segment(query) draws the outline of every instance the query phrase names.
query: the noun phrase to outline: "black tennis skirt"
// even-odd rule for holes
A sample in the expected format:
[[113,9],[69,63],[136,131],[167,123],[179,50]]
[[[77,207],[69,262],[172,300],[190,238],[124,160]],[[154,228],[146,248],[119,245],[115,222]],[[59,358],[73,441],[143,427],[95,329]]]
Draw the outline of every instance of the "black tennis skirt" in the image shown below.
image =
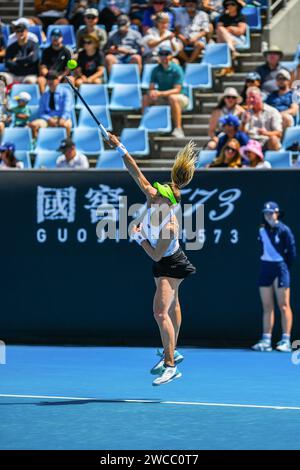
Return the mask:
[[161,260],[157,262],[154,262],[152,270],[155,278],[164,277],[168,277],[180,279],[183,279],[196,272],[196,268],[192,265],[185,254],[180,247],[173,255],[161,258]]

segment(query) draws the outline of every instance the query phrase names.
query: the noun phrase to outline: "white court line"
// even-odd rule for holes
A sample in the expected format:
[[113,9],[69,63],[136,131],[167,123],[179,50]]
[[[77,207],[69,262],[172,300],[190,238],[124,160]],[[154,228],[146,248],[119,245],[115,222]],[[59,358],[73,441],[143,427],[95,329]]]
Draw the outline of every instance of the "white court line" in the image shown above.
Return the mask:
[[[288,410],[300,410],[300,406],[287,406],[265,405],[242,404],[222,403],[196,402],[172,401],[160,401],[155,399],[151,400],[125,399],[115,399],[116,403],[120,402],[129,403],[161,404],[176,405],[202,406],[219,407],[249,408],[260,409]],[[29,398],[40,399],[63,400],[73,400],[84,401],[88,400],[93,401],[106,401],[106,399],[97,398],[93,397],[77,397],[55,396],[27,395],[0,394],[0,399],[1,397],[8,398]]]

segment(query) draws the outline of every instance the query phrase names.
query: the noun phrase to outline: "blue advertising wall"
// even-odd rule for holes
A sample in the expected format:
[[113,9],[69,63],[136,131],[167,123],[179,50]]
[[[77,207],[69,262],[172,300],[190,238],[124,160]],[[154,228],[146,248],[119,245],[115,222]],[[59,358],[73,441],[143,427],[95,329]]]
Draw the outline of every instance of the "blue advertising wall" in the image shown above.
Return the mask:
[[[96,210],[100,203],[107,202],[116,205],[119,196],[127,195],[128,205],[145,202],[143,195],[135,185],[126,171],[73,171],[13,171],[0,173],[1,254],[0,339],[9,342],[37,343],[120,344],[158,344],[157,326],[152,316],[152,300],[155,287],[151,270],[152,262],[138,245],[127,240],[111,240],[99,241],[96,234],[97,217]],[[205,170],[196,172],[195,177],[183,195],[182,203],[196,204],[205,203],[205,242],[202,250],[186,252],[197,269],[197,274],[184,281],[181,287],[181,301],[184,318],[180,343],[195,345],[208,341],[217,344],[247,343],[257,339],[261,330],[261,308],[257,288],[257,279],[259,263],[258,229],[261,222],[261,207],[266,200],[276,200],[286,212],[285,222],[293,229],[297,242],[300,238],[299,215],[300,187],[300,174],[299,170],[247,171]],[[295,317],[293,334],[296,339],[300,337],[299,309],[300,305],[298,286],[300,269],[299,258],[293,267],[292,278],[292,301]],[[145,171],[149,181],[166,181],[170,178],[167,172]]]

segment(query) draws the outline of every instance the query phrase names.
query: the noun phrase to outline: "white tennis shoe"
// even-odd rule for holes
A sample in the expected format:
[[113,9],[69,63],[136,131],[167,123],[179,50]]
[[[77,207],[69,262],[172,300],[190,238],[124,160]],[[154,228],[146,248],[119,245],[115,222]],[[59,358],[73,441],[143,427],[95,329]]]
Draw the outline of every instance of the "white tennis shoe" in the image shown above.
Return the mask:
[[155,379],[152,383],[153,386],[157,386],[169,383],[170,382],[181,377],[183,375],[178,371],[177,367],[163,367],[163,370],[160,376]]
[[282,340],[278,342],[276,346],[276,350],[280,352],[290,352],[292,351],[291,342],[288,340]]
[[259,342],[252,346],[252,350],[259,352],[270,352],[272,351],[272,347],[270,343],[266,341],[262,340],[259,341]]
[[[162,351],[161,353],[159,349],[157,351],[157,356],[159,356],[161,358],[155,366],[151,369],[150,373],[153,375],[160,375],[163,369],[164,365],[164,354]],[[174,362],[176,366],[184,360],[184,356],[176,350],[175,349],[174,356]]]

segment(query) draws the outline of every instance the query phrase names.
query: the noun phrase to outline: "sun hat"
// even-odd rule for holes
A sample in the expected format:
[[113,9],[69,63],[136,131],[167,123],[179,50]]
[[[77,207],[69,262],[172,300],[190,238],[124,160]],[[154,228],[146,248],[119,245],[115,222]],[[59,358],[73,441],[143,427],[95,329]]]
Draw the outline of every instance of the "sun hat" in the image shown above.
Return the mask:
[[261,145],[258,141],[251,139],[250,139],[247,144],[248,145],[244,146],[240,149],[242,156],[246,156],[246,152],[250,151],[254,153],[262,160],[264,159],[264,155],[263,154]]

